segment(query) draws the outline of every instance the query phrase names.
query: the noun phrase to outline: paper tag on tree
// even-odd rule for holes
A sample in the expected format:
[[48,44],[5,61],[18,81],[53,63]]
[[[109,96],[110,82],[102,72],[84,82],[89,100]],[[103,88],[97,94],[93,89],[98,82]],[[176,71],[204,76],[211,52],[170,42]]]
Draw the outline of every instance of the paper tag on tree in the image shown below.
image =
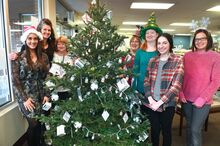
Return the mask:
[[81,103],[83,101],[81,91],[81,87],[78,87],[77,90],[77,94],[80,101]]
[[121,80],[117,82],[117,85],[120,92],[122,92],[129,88],[130,86],[125,78],[122,78]]
[[129,54],[128,54],[125,59],[127,61],[125,62],[130,62],[132,58],[133,57]]
[[124,124],[125,123],[128,121],[128,116],[126,112],[123,117]]
[[45,122],[45,126],[46,130],[50,130],[50,125],[46,123]]
[[46,82],[46,86],[51,90],[53,90],[53,87],[55,87],[55,84],[49,80],[49,81]]
[[75,66],[79,68],[83,68],[85,63],[81,60],[79,58],[77,59],[76,59],[74,63],[75,63]]
[[53,63],[49,71],[51,73],[54,75],[58,76],[62,78],[66,73],[64,69],[59,65],[55,63]]
[[53,101],[57,101],[59,98],[60,97],[56,94],[52,94],[51,99]]
[[66,135],[65,130],[65,125],[61,125],[57,127],[57,136],[61,136]]
[[46,102],[42,107],[43,110],[47,111],[51,108],[52,104],[50,102]]
[[63,119],[67,122],[68,122],[71,116],[67,111],[66,111],[63,116]]
[[105,109],[102,114],[103,119],[104,119],[106,122],[109,116],[109,114]]

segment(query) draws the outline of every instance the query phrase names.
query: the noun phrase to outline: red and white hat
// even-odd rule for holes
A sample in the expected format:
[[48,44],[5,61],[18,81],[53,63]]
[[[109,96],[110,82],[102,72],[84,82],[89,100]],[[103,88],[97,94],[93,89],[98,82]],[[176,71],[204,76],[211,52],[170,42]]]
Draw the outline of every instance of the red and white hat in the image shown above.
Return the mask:
[[34,26],[24,26],[24,32],[21,37],[20,39],[23,44],[25,44],[25,42],[29,34],[33,33],[37,35],[40,40],[43,40],[43,37],[41,33],[36,30]]

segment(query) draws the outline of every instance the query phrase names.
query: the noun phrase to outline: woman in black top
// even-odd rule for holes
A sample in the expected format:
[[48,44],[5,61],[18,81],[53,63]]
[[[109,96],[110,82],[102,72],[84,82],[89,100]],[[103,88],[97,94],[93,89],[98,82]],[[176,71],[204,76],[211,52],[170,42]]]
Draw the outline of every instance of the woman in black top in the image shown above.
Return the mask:
[[[41,32],[42,36],[43,36],[42,47],[42,51],[46,53],[48,57],[50,64],[50,66],[53,59],[53,55],[55,50],[55,34],[52,26],[52,22],[49,19],[45,18],[43,19],[39,22],[39,23],[37,27],[37,31]],[[16,60],[18,56],[17,53],[12,52],[11,54],[10,52],[9,58],[12,60]],[[24,51],[25,49],[25,45],[23,45],[21,49],[20,53]]]

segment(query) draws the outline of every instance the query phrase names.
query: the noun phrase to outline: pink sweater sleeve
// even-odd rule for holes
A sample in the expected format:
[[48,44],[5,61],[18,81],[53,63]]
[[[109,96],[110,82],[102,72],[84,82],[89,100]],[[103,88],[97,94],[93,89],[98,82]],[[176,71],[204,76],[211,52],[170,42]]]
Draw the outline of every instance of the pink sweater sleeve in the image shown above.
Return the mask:
[[208,98],[212,97],[217,90],[220,86],[220,57],[219,57],[215,59],[217,60],[216,61],[212,68],[211,82],[210,82],[209,86],[206,86],[208,87],[204,90],[203,91],[200,96],[201,97],[204,99],[206,99],[206,101],[210,101],[210,99]]

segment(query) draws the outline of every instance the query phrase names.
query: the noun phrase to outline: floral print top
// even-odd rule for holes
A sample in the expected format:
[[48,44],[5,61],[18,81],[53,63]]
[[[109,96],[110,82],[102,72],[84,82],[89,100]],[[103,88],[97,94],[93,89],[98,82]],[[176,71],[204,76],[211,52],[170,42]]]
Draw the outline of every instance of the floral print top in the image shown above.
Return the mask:
[[23,103],[25,101],[30,97],[37,103],[40,104],[45,96],[49,97],[50,92],[49,91],[46,87],[44,83],[45,80],[47,76],[49,68],[49,61],[47,55],[44,53],[42,53],[43,64],[44,62],[46,66],[43,70],[43,65],[38,61],[37,60],[34,64],[33,62],[32,68],[29,67],[27,61],[26,55],[26,51],[23,51],[19,56],[17,60],[12,61],[12,71],[13,87],[15,96],[16,96],[19,103]]

